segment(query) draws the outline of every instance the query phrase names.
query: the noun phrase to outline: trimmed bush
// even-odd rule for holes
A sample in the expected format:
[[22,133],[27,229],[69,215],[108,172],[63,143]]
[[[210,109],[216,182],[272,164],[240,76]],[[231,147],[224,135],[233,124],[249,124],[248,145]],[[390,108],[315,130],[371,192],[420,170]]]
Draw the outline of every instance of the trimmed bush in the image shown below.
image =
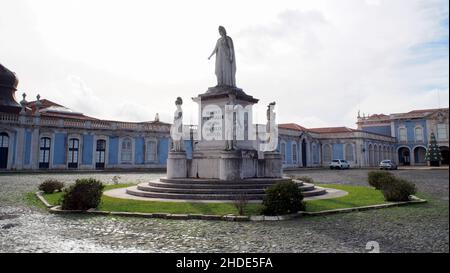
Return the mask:
[[405,179],[394,177],[395,178],[389,180],[389,183],[384,183],[382,184],[382,188],[381,190],[384,196],[386,201],[410,201],[409,196],[415,194],[417,190],[415,184],[412,183],[405,180]]
[[41,191],[42,191],[47,194],[50,194],[55,192],[56,191],[62,191],[64,184],[61,182],[57,180],[53,179],[47,179],[39,185],[38,189]]
[[74,185],[72,185],[64,190],[61,205],[63,210],[87,210],[93,208],[97,208],[100,203],[103,189],[104,189],[104,185],[98,180],[91,178],[87,179],[77,179]]
[[294,213],[305,209],[305,205],[303,201],[303,195],[297,183],[290,181],[285,182],[280,182],[273,185],[266,189],[266,194],[263,201],[263,214],[268,215],[278,215]]
[[382,188],[382,184],[385,183],[390,183],[388,182],[395,178],[395,177],[392,173],[385,171],[370,171],[368,174],[368,181],[369,185],[379,190]]

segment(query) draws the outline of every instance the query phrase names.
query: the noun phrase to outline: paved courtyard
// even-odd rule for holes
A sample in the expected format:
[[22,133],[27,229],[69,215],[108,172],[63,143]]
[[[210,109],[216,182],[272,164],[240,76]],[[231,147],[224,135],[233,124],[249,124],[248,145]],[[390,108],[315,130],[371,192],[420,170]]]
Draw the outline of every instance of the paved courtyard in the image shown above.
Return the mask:
[[[159,177],[164,174],[127,173],[61,174],[0,174],[0,252],[365,252],[366,243],[370,241],[378,241],[381,252],[449,252],[449,175],[448,170],[399,170],[394,173],[415,182],[423,196],[431,201],[427,204],[320,217],[311,217],[281,222],[215,222],[195,220],[184,221],[157,219],[146,219],[74,215],[66,216],[48,214],[45,210],[28,205],[24,198],[25,193],[36,190],[38,184],[46,178],[55,178],[69,183],[79,177],[94,177],[111,184],[113,176],[118,175],[121,182],[144,182],[149,179]],[[319,183],[334,183],[358,185],[366,185],[367,170],[304,170],[286,173],[312,177]]]

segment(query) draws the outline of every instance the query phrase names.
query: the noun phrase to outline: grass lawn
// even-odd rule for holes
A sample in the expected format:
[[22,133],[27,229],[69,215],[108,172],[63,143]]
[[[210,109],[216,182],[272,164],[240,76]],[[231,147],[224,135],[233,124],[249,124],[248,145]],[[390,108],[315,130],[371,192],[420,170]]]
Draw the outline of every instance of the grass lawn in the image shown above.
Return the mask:
[[[217,215],[238,214],[237,210],[232,203],[206,203],[184,202],[170,202],[148,201],[133,200],[114,198],[106,196],[102,196],[102,200],[99,209],[105,211],[130,212],[157,213],[192,214],[206,214]],[[341,208],[347,208],[371,205],[386,203],[381,192],[370,187],[343,185],[336,185],[321,185],[320,186],[344,190],[350,194],[339,198],[319,200],[306,201],[306,211],[313,212]],[[249,203],[246,209],[246,215],[257,215],[261,214],[262,205]],[[52,194],[44,194],[44,198],[52,205],[58,205],[63,193],[54,193]],[[132,186],[133,184],[120,184],[118,185],[106,185],[105,190]],[[37,198],[31,202],[30,198],[34,195],[30,193],[25,197],[30,200],[30,204],[35,205],[40,202],[35,202]]]
[[[129,212],[158,213],[190,214],[204,214],[217,215],[238,214],[237,210],[232,203],[207,203],[185,202],[170,202],[146,201],[114,198],[103,195],[101,203],[98,209],[104,211]],[[63,193],[59,192],[58,193],[48,194],[44,194],[44,198],[52,205],[59,205]],[[246,215],[253,215],[260,214],[261,204],[248,204],[246,211]],[[105,191],[118,188],[133,186],[135,184],[120,184],[116,185],[105,185]],[[33,204],[36,202],[31,202],[29,203]]]
[[348,208],[372,205],[387,203],[384,198],[383,194],[378,190],[371,187],[360,186],[342,185],[322,185],[321,183],[320,187],[332,188],[347,191],[348,195],[332,199],[314,200],[306,202],[306,211],[313,212],[336,209],[344,208]]

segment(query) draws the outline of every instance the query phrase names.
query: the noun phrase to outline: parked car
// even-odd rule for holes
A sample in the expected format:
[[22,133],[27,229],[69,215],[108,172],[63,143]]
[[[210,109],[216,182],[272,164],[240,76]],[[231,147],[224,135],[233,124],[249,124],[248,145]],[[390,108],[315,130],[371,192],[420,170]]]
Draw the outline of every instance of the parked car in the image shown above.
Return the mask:
[[396,163],[390,160],[382,160],[379,165],[379,167],[382,171],[383,169],[390,170],[396,170],[398,168],[396,164],[394,164]]
[[336,160],[332,160],[329,165],[330,169],[348,169],[350,168],[350,164],[345,160],[339,159],[334,159]]

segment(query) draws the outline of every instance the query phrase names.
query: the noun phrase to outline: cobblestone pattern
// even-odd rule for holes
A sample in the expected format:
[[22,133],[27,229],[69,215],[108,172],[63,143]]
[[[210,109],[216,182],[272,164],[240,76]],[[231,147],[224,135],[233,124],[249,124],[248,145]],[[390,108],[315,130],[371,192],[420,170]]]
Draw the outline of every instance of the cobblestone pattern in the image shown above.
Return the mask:
[[[396,171],[397,174],[414,182],[431,200],[427,204],[317,217],[311,217],[279,222],[231,222],[191,220],[183,221],[160,219],[146,219],[111,216],[69,215],[53,215],[42,209],[31,207],[24,201],[23,196],[26,192],[36,191],[38,184],[45,179],[51,177],[68,183],[80,177],[94,177],[110,183],[115,175],[121,176],[120,182],[144,182],[149,179],[158,177],[163,174],[125,173],[115,174],[78,174],[0,175],[0,252],[364,252],[367,241],[379,241],[381,252],[449,252],[448,193],[449,178],[448,171]],[[299,176],[307,175],[312,177],[318,182],[366,185],[367,170],[332,171],[328,170],[296,171]]]

